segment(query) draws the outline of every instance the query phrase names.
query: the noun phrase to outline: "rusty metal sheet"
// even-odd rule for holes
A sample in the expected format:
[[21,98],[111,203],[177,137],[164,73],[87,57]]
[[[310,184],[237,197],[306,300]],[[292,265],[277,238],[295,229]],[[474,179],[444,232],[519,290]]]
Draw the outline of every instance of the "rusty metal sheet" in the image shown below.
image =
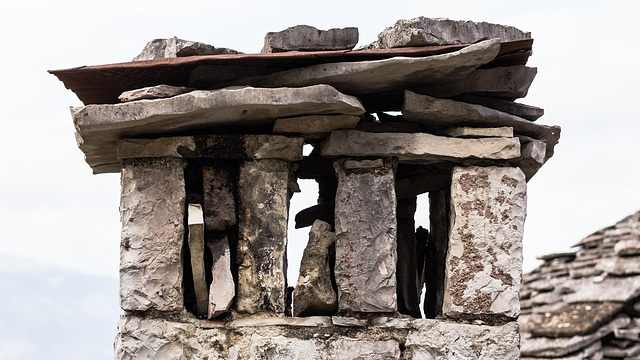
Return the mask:
[[[197,68],[204,65],[213,65],[233,67],[236,69],[241,68],[260,68],[266,73],[330,62],[335,62],[377,60],[400,56],[411,57],[421,57],[442,54],[459,50],[469,45],[446,45],[387,49],[323,51],[303,52],[298,51],[263,54],[235,54],[181,57],[93,66],[86,66],[48,71],[64,83],[66,88],[72,90],[85,105],[119,103],[118,97],[122,92],[149,86],[164,84],[176,86],[187,86],[190,74]],[[504,42],[496,59],[487,66],[508,66],[525,64],[531,53],[533,39],[518,41]]]

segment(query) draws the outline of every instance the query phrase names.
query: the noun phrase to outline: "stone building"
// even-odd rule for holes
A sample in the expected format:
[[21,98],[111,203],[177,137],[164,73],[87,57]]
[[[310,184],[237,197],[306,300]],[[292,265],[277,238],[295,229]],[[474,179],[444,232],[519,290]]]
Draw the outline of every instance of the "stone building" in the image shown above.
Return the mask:
[[640,258],[640,210],[615,224],[593,233],[576,244],[574,251],[547,255],[539,258],[545,262],[532,272],[525,274],[521,291],[522,314],[519,320],[521,326],[523,358],[535,358],[575,360],[582,359],[640,359]]
[[[266,35],[262,54],[247,54],[175,38],[153,40],[133,62],[51,71],[86,104],[71,110],[79,145],[94,173],[121,172],[120,304],[123,310],[115,345],[116,359],[520,359],[518,324],[522,257],[522,235],[526,211],[526,183],[552,155],[561,129],[536,123],[544,110],[513,101],[525,96],[537,70],[526,66],[533,42],[530,34],[508,26],[441,19],[418,18],[400,21],[383,31],[375,43],[351,51],[358,41],[357,28],[319,30],[305,25]],[[320,185],[316,204],[294,216],[297,227],[312,226],[297,284],[286,284],[288,201],[299,190],[296,179],[313,179]],[[416,195],[429,193],[430,229],[415,228]],[[303,156],[305,144],[314,150]]]

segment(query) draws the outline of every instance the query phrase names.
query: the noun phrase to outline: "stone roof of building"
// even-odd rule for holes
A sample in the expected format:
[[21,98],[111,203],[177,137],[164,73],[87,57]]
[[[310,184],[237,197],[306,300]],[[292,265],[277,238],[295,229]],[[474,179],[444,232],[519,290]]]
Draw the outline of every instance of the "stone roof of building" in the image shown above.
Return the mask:
[[574,359],[640,359],[640,210],[615,224],[593,233],[575,245],[576,251],[546,255],[539,258],[545,262],[537,268],[524,276],[520,295],[522,312],[519,320],[522,338],[521,346],[523,359],[533,358]]

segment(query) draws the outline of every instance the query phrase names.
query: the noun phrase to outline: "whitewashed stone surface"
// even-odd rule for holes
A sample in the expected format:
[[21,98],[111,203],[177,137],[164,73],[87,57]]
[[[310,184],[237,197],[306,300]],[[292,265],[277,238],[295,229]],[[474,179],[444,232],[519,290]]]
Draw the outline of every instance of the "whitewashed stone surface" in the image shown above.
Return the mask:
[[167,159],[132,161],[125,162],[122,172],[122,187],[120,208],[122,227],[120,250],[120,306],[126,311],[145,311],[149,310],[168,311],[180,311],[183,305],[182,286],[182,250],[185,229],[184,224],[185,207],[184,160],[168,157]]
[[498,315],[514,319],[520,314],[519,296],[522,268],[522,239],[526,214],[526,186],[524,173],[519,168],[479,167],[454,167],[452,176],[449,245],[446,262],[443,313],[448,318],[483,318]]

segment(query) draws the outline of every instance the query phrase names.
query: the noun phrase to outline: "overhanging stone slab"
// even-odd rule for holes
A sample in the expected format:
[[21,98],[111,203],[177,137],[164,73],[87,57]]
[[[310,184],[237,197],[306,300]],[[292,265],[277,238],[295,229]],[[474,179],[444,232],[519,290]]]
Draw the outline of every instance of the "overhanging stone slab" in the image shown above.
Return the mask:
[[422,95],[406,90],[402,113],[406,120],[418,122],[428,129],[438,129],[459,126],[472,126],[500,127],[504,126],[512,127],[516,134],[529,136],[536,139],[545,141],[547,146],[545,161],[553,156],[554,147],[558,142],[560,135],[560,127],[541,125],[513,115],[479,105],[465,103],[447,99],[439,99],[426,95]]
[[152,139],[123,139],[118,142],[118,159],[137,158],[172,157],[195,158],[201,157],[210,158],[246,160],[271,159],[279,159],[291,161],[298,161],[303,159],[302,148],[305,139],[298,137],[290,137],[279,135],[263,135],[226,134],[222,135],[187,136]]
[[424,57],[397,57],[381,60],[329,63],[288,70],[262,76],[247,77],[231,82],[226,85],[246,85],[262,87],[306,86],[320,84],[328,84],[346,93],[357,95],[377,93],[396,90],[418,85],[441,83],[464,78],[479,66],[486,64],[493,60],[499,52],[500,46],[500,39],[493,39],[480,42],[451,53]]
[[454,137],[472,138],[485,137],[505,137],[509,138],[513,137],[513,128],[509,127],[497,127],[485,128],[463,127],[455,127],[453,128],[449,128],[442,131],[442,134]]
[[358,99],[352,96],[345,95],[328,85],[319,85],[300,88],[273,88],[269,89],[245,87],[214,90],[199,90],[166,99],[144,100],[121,104],[91,105],[71,109],[77,132],[78,145],[85,154],[87,163],[97,172],[120,172],[120,165],[116,155],[118,140],[124,138],[147,137],[155,135],[169,136],[176,133],[192,130],[212,129],[216,128],[254,130],[261,127],[271,128],[275,119],[306,115],[320,115],[329,114],[358,116],[364,113],[364,109]]
[[308,134],[329,132],[340,129],[350,129],[355,128],[360,119],[360,116],[340,115],[311,115],[301,117],[278,119],[275,122],[273,129],[273,133],[295,133]]
[[519,103],[507,100],[481,96],[470,94],[466,94],[462,96],[462,101],[469,103],[480,105],[517,116],[532,121],[534,121],[544,115],[544,109],[537,107]]
[[515,138],[494,138],[472,139],[451,138],[423,133],[372,133],[353,130],[334,131],[329,137],[322,149],[322,156],[373,156],[381,157],[390,156],[397,157],[399,161],[430,161],[480,159],[517,159],[520,155],[520,142]]

